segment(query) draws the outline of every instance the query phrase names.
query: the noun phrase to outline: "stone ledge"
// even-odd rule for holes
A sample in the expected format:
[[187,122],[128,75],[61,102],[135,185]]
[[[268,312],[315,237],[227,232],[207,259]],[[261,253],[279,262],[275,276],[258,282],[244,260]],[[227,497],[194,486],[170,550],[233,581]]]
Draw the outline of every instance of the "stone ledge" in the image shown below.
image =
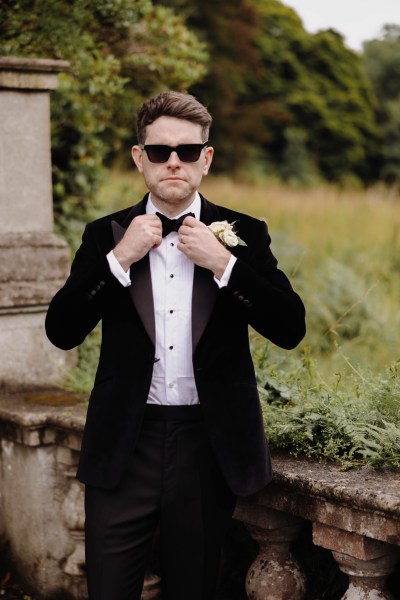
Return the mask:
[[318,463],[314,461],[290,457],[280,454],[273,454],[273,462],[275,474],[274,482],[287,489],[295,488],[297,492],[336,501],[369,510],[379,510],[400,519],[400,469],[392,470],[378,470],[367,466],[346,471],[336,465],[328,463]]
[[32,58],[0,57],[0,88],[43,91],[53,90],[57,88],[58,81],[57,74],[61,72],[69,69],[70,63],[67,61],[46,59]]
[[70,259],[70,251],[66,243],[53,233],[45,232],[31,232],[33,233],[7,234],[0,234],[0,243],[1,259],[0,266],[0,309],[3,313],[8,309],[14,309],[18,306],[20,314],[33,306],[41,306],[46,310],[48,304],[58,289],[62,286],[69,271]]
[[[40,430],[40,435],[34,437],[38,444],[52,444],[60,437],[55,435],[56,432],[64,432],[65,436],[71,433],[81,436],[83,432],[87,407],[84,401],[76,395],[59,389],[21,391],[13,393],[0,393],[0,428],[4,436],[14,441],[23,441],[23,436],[17,433],[18,427],[32,433],[36,430]],[[37,445],[31,443],[28,445]]]
[[257,525],[258,520],[263,527],[263,510],[273,510],[291,514],[295,517],[347,531],[395,545],[400,545],[400,517],[399,472],[377,471],[369,467],[365,467],[344,472],[337,466],[329,464],[321,464],[302,459],[296,459],[281,455],[273,455],[274,475],[272,483],[256,495],[239,501],[236,512],[237,518],[246,522],[247,514],[250,509],[252,516],[251,525]]
[[[266,506],[287,512],[288,499],[295,493],[298,498],[305,497],[327,501],[350,508],[376,512],[399,521],[399,538],[400,534],[400,470],[390,471],[379,471],[368,466],[343,472],[337,465],[318,463],[314,461],[292,457],[272,452],[274,475],[272,483],[263,490],[248,499],[253,505]],[[0,422],[12,422],[23,427],[43,427],[48,426],[82,432],[86,413],[86,403],[76,395],[57,388],[44,390],[40,389],[13,393],[0,392]],[[281,509],[277,504],[281,501]],[[309,513],[305,518],[310,519]]]
[[33,281],[0,283],[0,315],[16,314],[21,315],[26,313],[39,312],[47,312],[49,303],[54,295],[65,283],[65,279],[57,278],[59,279],[47,279],[43,281]]
[[0,70],[30,71],[31,72],[47,72],[58,73],[69,69],[70,65],[69,61],[62,60],[38,58],[5,56],[0,56]]
[[51,232],[45,231],[32,231],[28,232],[17,232],[19,233],[1,232],[0,237],[0,248],[30,247],[51,248],[68,248],[67,243],[57,235]]

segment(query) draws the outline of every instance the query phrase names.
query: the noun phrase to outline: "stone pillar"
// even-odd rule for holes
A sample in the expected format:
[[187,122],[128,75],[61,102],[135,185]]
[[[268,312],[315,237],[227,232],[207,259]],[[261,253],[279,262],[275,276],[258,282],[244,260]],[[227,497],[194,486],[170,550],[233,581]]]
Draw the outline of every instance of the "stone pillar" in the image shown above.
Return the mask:
[[313,539],[314,543],[331,551],[341,570],[349,576],[349,587],[341,600],[394,600],[393,596],[386,590],[385,583],[386,577],[393,572],[400,556],[398,547],[354,533],[321,524],[313,523]]
[[296,537],[303,524],[303,520],[286,513],[256,505],[252,505],[245,500],[239,500],[234,517],[244,522],[252,538],[259,543],[259,553],[248,571],[246,579],[246,590],[249,600],[302,600],[305,596],[305,578],[297,562],[290,551],[290,544]]
[[44,332],[44,319],[49,301],[68,275],[70,258],[66,244],[52,233],[53,225],[50,139],[50,91],[57,87],[57,74],[68,67],[68,62],[54,60],[0,57],[0,357],[0,385],[19,387],[36,385],[47,386],[57,381],[61,373],[72,360],[71,354],[59,353],[48,341]]

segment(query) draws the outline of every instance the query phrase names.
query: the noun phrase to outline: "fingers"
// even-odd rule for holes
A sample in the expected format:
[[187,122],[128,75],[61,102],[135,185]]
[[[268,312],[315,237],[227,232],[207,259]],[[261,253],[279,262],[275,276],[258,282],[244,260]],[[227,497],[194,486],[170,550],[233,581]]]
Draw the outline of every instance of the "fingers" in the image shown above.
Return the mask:
[[141,215],[134,218],[127,229],[122,239],[114,250],[114,254],[125,270],[132,264],[145,256],[151,249],[160,245],[162,241],[162,227],[160,219],[155,215]]
[[191,217],[187,217],[178,232],[179,236],[179,242],[177,246],[180,251],[184,253],[186,257],[196,264],[209,269],[216,274],[222,272],[230,258],[230,254],[222,244],[218,241],[214,235],[205,224]]
[[204,223],[203,223],[192,216],[186,216],[183,222],[183,226],[187,226],[191,227],[198,226],[196,225],[204,226]]

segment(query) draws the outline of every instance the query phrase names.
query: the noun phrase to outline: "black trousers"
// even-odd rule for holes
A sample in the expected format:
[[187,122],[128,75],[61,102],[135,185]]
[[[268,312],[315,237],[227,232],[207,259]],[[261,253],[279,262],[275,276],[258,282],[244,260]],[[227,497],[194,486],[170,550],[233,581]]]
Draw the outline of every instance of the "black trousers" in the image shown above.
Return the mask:
[[164,600],[212,600],[215,592],[222,543],[234,510],[235,498],[222,477],[208,440],[199,406],[160,406],[148,405],[139,441],[135,450],[128,473],[116,489],[104,490],[87,486],[85,496],[86,524],[86,564],[89,600],[140,600],[154,532],[159,525],[160,532],[160,560]]

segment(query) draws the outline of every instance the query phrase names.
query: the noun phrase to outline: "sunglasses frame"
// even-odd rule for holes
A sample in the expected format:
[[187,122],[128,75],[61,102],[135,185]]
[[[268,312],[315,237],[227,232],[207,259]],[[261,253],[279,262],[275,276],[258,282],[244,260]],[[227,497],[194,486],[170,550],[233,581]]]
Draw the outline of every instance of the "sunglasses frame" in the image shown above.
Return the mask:
[[[200,157],[201,152],[208,144],[208,139],[206,142],[195,144],[181,144],[177,146],[170,146],[162,144],[146,144],[141,146],[144,151],[145,149],[149,161],[155,164],[162,164],[168,162],[170,156],[173,151],[177,153],[178,157],[181,162],[189,163],[193,163],[198,161]],[[160,151],[169,151],[167,158],[164,160],[153,160],[150,156],[152,150],[163,149]],[[185,152],[187,148],[193,150],[195,147],[198,152],[198,157],[194,160],[185,160],[185,158],[181,156],[181,152]]]

